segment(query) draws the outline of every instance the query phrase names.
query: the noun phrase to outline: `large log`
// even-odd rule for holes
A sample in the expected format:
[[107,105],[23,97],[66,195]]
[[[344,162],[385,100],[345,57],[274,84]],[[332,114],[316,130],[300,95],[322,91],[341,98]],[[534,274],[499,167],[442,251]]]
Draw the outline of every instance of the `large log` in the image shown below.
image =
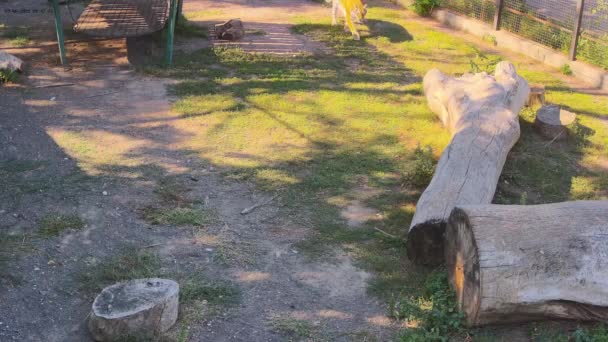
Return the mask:
[[578,201],[553,204],[524,206],[512,205],[489,205],[457,206],[451,214],[447,228],[445,250],[447,267],[451,284],[456,292],[459,308],[465,313],[467,323],[472,326],[495,323],[504,323],[546,318],[608,321],[608,201]]
[[508,153],[519,137],[520,133],[518,114],[528,98],[529,92],[528,83],[516,73],[514,66],[508,62],[500,62],[496,67],[494,77],[485,73],[467,74],[459,78],[451,78],[434,69],[429,71],[424,78],[424,88],[429,106],[439,117],[452,134],[452,139],[440,158],[434,175],[430,183],[418,201],[415,214],[412,220],[407,240],[407,249],[408,257],[415,262],[423,264],[437,264],[443,261],[443,236],[446,223],[450,213],[456,204],[483,204],[490,203],[494,195],[498,180]]

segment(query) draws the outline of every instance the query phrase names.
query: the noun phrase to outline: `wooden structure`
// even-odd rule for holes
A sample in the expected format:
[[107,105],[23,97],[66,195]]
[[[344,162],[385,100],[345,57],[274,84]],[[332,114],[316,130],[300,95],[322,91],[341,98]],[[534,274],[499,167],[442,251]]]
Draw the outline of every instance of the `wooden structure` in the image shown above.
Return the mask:
[[473,326],[496,323],[505,323],[545,318],[592,320],[608,322],[608,201],[578,201],[552,204],[523,206],[517,205],[488,205],[456,206],[451,215],[447,226],[445,253],[450,282],[456,293],[459,309],[465,313],[468,325]]
[[544,137],[551,140],[562,140],[567,138],[568,134],[568,126],[573,124],[576,119],[576,114],[563,109],[556,105],[542,106],[537,112],[533,127]]
[[444,125],[452,134],[452,139],[440,158],[434,175],[430,183],[419,199],[407,238],[407,254],[412,261],[422,264],[437,264],[443,261],[443,236],[447,219],[456,204],[487,204],[491,203],[507,154],[518,139],[520,134],[518,114],[528,97],[529,91],[528,83],[517,74],[513,65],[508,62],[500,62],[496,67],[495,76],[490,76],[485,73],[467,74],[459,78],[448,77],[435,69],[429,71],[424,78],[424,88],[429,106],[440,118]]
[[[74,30],[94,37],[117,38],[137,37],[159,31],[166,27],[168,31],[165,54],[165,62],[168,66],[172,64],[174,33],[176,21],[180,14],[183,0],[92,0],[87,6],[76,22]],[[52,0],[55,16],[57,35],[62,64],[67,64],[65,52],[61,14],[58,0]]]

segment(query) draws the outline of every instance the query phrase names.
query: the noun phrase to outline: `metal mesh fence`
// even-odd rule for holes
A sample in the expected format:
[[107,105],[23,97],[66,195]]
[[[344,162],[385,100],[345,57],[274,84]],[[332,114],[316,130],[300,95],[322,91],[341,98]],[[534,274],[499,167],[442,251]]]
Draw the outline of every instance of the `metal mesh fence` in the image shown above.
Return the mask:
[[[500,28],[567,54],[570,48],[577,18],[577,0],[504,0],[500,18]],[[608,0],[585,0],[577,56],[580,59],[608,69]],[[442,6],[456,12],[492,24],[497,9],[496,0],[442,0]]]
[[493,22],[496,10],[496,2],[493,0],[446,0],[441,2],[441,6],[452,10],[458,13],[489,23]]
[[579,59],[596,64],[608,69],[608,0],[586,0],[581,27],[581,35],[579,39],[579,44],[577,50],[577,55]]

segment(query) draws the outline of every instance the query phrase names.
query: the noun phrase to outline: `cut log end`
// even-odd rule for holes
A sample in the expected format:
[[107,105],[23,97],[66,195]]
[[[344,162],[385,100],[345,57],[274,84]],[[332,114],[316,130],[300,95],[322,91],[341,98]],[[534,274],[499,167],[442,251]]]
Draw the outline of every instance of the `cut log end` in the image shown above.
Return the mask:
[[445,246],[446,266],[451,286],[455,290],[457,301],[458,309],[465,313],[468,325],[474,325],[480,305],[480,275],[479,256],[473,233],[466,214],[459,209],[454,209],[446,227],[445,240]]
[[548,105],[540,108],[537,112],[534,125],[538,132],[545,138],[553,140],[564,140],[568,135],[568,126],[574,123],[576,118],[576,114],[563,109],[556,105]]
[[443,242],[446,224],[441,220],[437,220],[435,221],[427,221],[414,226],[409,230],[406,247],[408,258],[415,263],[425,265],[438,265],[444,261],[444,251]]

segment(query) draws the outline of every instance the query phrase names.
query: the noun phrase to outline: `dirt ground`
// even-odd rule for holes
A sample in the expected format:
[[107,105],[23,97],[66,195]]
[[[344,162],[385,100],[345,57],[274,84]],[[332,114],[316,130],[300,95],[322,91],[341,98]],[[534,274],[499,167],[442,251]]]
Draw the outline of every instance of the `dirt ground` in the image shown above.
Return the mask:
[[[241,182],[225,180],[212,165],[191,157],[191,152],[179,148],[180,142],[190,138],[171,123],[175,119],[165,87],[170,81],[143,76],[135,72],[127,59],[126,40],[87,41],[86,37],[68,34],[69,70],[58,66],[51,21],[41,21],[34,16],[3,18],[9,24],[31,25],[40,29],[30,46],[17,49],[3,43],[2,47],[24,59],[29,65],[19,84],[0,87],[0,158],[3,163],[19,161],[28,165],[11,188],[0,193],[0,233],[24,237],[21,245],[25,250],[5,265],[0,282],[0,341],[88,341],[86,321],[94,297],[80,290],[79,275],[89,267],[127,248],[156,250],[162,257],[163,267],[188,272],[202,268],[207,275],[236,282],[242,291],[240,304],[210,318],[206,318],[189,327],[189,341],[276,341],[285,340],[270,323],[278,317],[307,321],[319,335],[336,340],[351,340],[353,333],[386,341],[394,332],[393,323],[386,317],[383,305],[366,294],[366,282],[370,275],[354,265],[348,255],[339,252],[332,262],[309,261],[292,246],[310,233],[311,228],[294,222],[281,214],[281,199],[277,198],[247,215],[239,214],[244,209],[271,197]],[[141,219],[140,209],[159,201],[153,189],[167,176],[186,186],[189,199],[201,201],[218,216],[203,232],[150,225]],[[301,0],[278,1],[255,1],[237,2],[186,1],[185,12],[216,5],[248,21],[268,23],[262,28],[282,35],[282,42],[295,39],[296,52],[318,44],[291,37],[283,16],[309,11],[329,11],[319,5]],[[76,214],[86,221],[85,229],[62,234],[59,238],[29,238],[36,232],[38,220],[50,213]],[[56,141],[75,135],[87,135],[99,147],[91,153],[107,154],[107,166],[87,159],[75,160],[70,149],[87,150],[88,146],[59,146]],[[17,0],[0,2],[3,7],[46,6],[42,0],[19,4]],[[231,262],[217,262],[214,254],[224,250],[232,245]],[[361,221],[359,212],[368,213],[367,208],[353,208],[348,220],[354,225]],[[69,14],[63,13],[67,25],[71,24]]]

